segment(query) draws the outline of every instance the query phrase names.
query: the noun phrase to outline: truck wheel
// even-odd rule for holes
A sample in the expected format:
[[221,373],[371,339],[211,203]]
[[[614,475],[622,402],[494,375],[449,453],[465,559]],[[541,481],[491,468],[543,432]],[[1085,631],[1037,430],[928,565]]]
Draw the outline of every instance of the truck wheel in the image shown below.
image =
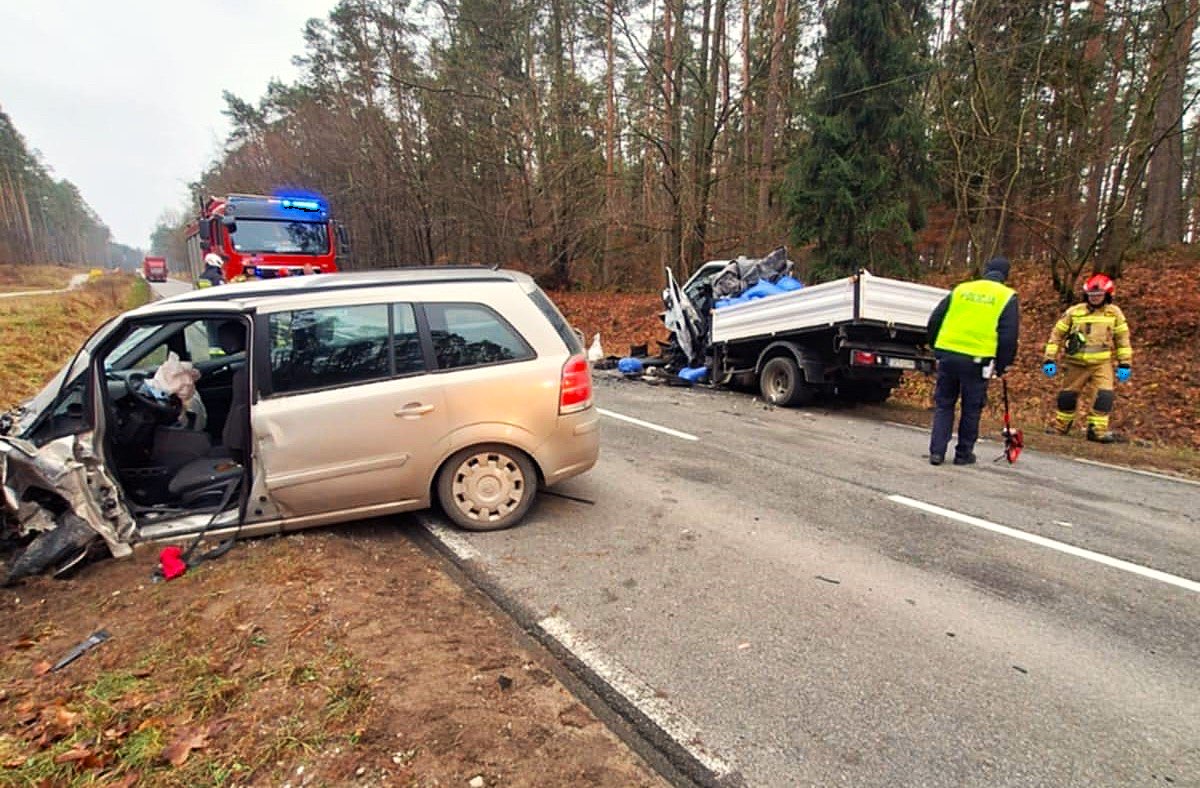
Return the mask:
[[814,397],[815,392],[804,381],[796,361],[790,356],[778,356],[767,361],[762,368],[759,378],[760,389],[764,399],[772,404],[782,406],[794,406],[808,404]]

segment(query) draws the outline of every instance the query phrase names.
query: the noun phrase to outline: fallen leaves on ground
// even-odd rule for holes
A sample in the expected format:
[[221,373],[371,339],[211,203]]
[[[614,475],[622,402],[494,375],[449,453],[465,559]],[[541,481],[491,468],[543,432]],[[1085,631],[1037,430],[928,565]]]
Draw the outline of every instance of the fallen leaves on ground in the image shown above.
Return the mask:
[[186,762],[192,750],[201,749],[207,746],[207,734],[205,730],[193,728],[183,731],[162,751],[162,759],[176,767],[180,767]]

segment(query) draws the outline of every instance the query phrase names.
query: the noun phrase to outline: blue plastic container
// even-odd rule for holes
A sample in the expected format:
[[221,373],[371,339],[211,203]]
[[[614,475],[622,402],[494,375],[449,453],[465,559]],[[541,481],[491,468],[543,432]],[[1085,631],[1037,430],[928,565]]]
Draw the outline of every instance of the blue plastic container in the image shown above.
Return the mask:
[[636,358],[630,357],[626,357],[619,360],[617,365],[619,372],[625,375],[637,375],[643,373],[644,367],[641,361]]

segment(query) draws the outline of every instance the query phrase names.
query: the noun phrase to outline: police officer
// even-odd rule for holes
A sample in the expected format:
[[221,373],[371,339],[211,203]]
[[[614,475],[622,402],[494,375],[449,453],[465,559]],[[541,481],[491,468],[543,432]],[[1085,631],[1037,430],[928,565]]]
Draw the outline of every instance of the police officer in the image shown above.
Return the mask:
[[968,465],[977,462],[973,449],[978,436],[980,416],[985,403],[989,377],[1002,375],[1015,359],[1019,332],[1019,308],[1016,292],[1004,284],[1010,269],[1009,260],[997,256],[987,264],[983,278],[959,284],[934,309],[927,326],[928,337],[937,357],[937,375],[934,395],[935,411],[930,440],[929,460],[932,465],[942,465],[952,431],[956,401],[962,398],[954,465]]
[[1114,345],[1117,365],[1116,381],[1127,382],[1131,375],[1132,350],[1129,326],[1121,310],[1112,302],[1115,291],[1113,280],[1105,274],[1095,274],[1086,280],[1083,288],[1085,301],[1069,308],[1054,326],[1044,353],[1043,370],[1048,377],[1054,377],[1057,371],[1057,358],[1061,349],[1064,353],[1064,385],[1057,398],[1057,411],[1054,425],[1047,431],[1067,435],[1073,423],[1079,392],[1091,382],[1097,389],[1091,412],[1088,417],[1087,440],[1103,443],[1113,443],[1118,439],[1109,429],[1109,418],[1115,402],[1113,356]]

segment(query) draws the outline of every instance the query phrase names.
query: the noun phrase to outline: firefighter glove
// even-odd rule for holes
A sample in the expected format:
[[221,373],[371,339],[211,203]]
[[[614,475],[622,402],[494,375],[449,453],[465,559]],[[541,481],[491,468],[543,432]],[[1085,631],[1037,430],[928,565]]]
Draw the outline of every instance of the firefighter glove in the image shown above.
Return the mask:
[[1131,367],[1127,365],[1119,365],[1116,371],[1116,377],[1118,381],[1123,383],[1128,381],[1131,376]]
[[1055,362],[1051,361],[1046,361],[1042,368],[1047,377],[1054,377],[1057,370],[1057,366]]

